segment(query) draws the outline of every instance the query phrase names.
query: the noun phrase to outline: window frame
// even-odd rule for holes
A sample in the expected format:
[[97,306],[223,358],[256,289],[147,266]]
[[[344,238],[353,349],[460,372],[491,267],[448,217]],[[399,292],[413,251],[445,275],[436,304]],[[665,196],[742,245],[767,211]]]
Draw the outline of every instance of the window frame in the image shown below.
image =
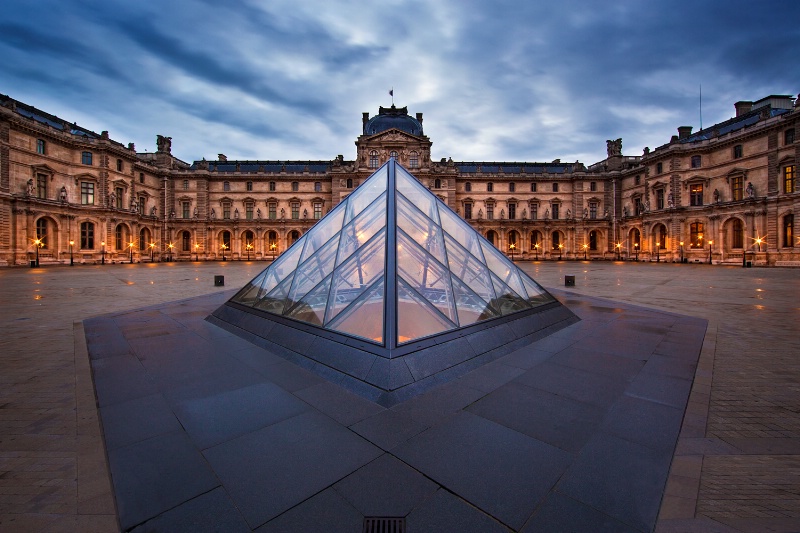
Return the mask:
[[92,166],[93,164],[93,153],[90,151],[82,151],[81,154],[81,164],[88,166]]
[[84,221],[80,223],[80,250],[95,250],[94,238],[95,226],[93,222],[89,221]]
[[37,198],[43,199],[47,199],[47,183],[49,176],[46,174],[40,173],[36,173],[36,194]]
[[732,201],[739,201],[743,200],[744,196],[744,184],[743,186],[744,179],[742,175],[736,175],[730,177],[731,198]]
[[793,248],[795,243],[794,230],[794,213],[790,213],[783,216],[782,220],[783,240],[783,247],[789,248]]
[[704,205],[704,183],[689,183],[689,192],[690,206],[695,207],[699,207]]
[[36,238],[40,243],[40,249],[48,249],[48,241],[49,225],[46,217],[42,217],[37,219],[35,225]]
[[40,155],[47,155],[47,144],[45,140],[41,139],[37,139],[36,144],[36,153]]
[[702,164],[702,159],[700,155],[692,155],[691,158],[690,167],[693,168],[701,168]]
[[80,181],[80,197],[81,205],[95,205],[95,192],[96,186],[95,182],[91,181]]
[[738,144],[733,146],[732,152],[733,156],[733,159],[738,159],[743,158],[743,146],[742,144]]
[[797,178],[796,165],[792,164],[793,165],[785,165],[783,168],[783,186],[785,194],[790,194],[794,192],[796,188],[796,182]]

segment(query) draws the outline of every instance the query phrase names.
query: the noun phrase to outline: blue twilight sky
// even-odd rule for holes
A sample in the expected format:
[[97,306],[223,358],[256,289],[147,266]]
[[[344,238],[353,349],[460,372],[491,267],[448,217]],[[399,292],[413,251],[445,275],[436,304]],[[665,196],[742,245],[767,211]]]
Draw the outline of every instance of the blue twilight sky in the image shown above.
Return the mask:
[[705,127],[734,116],[733,102],[800,92],[800,3],[796,0],[696,0],[692,1],[630,0],[383,0],[379,2],[323,0],[5,0],[0,21],[0,92],[94,131],[109,130],[112,140],[135,143],[138,151],[154,151],[156,133],[173,137],[173,155],[188,161],[225,153],[229,159],[332,159],[338,154],[355,159],[354,141],[361,132],[361,113],[392,104],[388,91],[393,87],[395,104],[424,114],[424,131],[433,140],[432,158],[450,157],[458,161],[580,161],[588,165],[605,158],[605,140],[622,137],[625,155],[641,155],[643,147],[665,144],[680,125],[700,126],[699,92],[702,83],[702,119]]

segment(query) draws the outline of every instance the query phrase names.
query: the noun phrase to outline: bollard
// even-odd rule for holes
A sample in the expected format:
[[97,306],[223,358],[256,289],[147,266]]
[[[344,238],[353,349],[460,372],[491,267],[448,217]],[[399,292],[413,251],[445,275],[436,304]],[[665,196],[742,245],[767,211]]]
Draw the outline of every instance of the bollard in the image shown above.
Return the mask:
[[224,276],[222,275],[215,275],[214,278],[214,286],[215,286],[219,287],[224,286]]
[[575,285],[575,276],[573,275],[565,275],[565,286],[570,287],[574,287]]

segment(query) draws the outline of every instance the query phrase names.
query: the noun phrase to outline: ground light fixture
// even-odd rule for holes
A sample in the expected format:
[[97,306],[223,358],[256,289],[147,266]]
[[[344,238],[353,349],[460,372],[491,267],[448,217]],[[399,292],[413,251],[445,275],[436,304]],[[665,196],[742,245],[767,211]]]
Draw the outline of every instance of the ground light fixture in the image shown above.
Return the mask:
[[564,246],[563,244],[559,243],[558,247],[559,249],[559,261],[563,260],[562,259],[562,253]]
[[74,259],[73,252],[74,240],[70,240],[69,242],[70,254],[70,266],[74,266]]
[[195,257],[196,255],[195,261],[197,262],[199,261],[198,256],[199,244],[197,243],[194,244],[195,252]]
[[535,260],[538,261],[539,244],[538,241],[535,245],[534,243],[535,256]]
[[618,262],[621,258],[621,243],[617,242],[615,245],[617,257],[617,260]]
[[101,264],[105,264],[105,248],[106,244],[104,240],[102,243],[101,241]]
[[582,246],[584,253],[584,258],[585,262],[587,260],[587,256],[588,244],[584,243]]
[[132,241],[128,243],[129,251],[129,261],[132,265],[133,262],[132,253],[134,245],[134,242]]
[[36,249],[36,253],[35,266],[39,267],[40,263],[39,258],[39,251],[42,246],[43,248],[43,241],[38,238],[34,240],[34,244]]
[[511,256],[512,262],[514,259],[514,251],[516,247],[514,243],[510,243],[509,245],[510,253],[511,251]]
[[709,240],[708,242],[709,248],[709,264],[712,264],[712,250],[713,240]]
[[168,246],[169,252],[169,262],[172,262],[173,259],[172,255],[174,247],[174,244],[170,242],[167,246]]
[[660,245],[661,245],[660,241],[655,243],[656,245],[657,258],[657,262],[660,262]]
[[635,261],[639,262],[638,261],[638,259],[639,243],[637,242],[634,243],[635,257]]
[[225,252],[226,248],[227,250],[227,245],[224,243],[221,244],[222,256],[222,261],[226,261]]
[[684,242],[682,241],[680,241],[680,262],[683,263],[684,255]]
[[149,243],[149,244],[151,255],[151,263],[155,262],[154,261],[154,253],[155,243],[153,242]]

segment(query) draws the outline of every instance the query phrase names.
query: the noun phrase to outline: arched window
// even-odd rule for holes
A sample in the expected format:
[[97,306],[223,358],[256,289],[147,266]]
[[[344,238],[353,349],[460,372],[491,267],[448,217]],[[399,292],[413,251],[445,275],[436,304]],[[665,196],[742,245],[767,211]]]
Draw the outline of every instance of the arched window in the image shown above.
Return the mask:
[[94,248],[94,224],[91,222],[82,222],[80,225],[80,231],[81,235],[80,240],[80,248],[89,250]]
[[40,246],[42,249],[46,249],[49,247],[48,236],[48,223],[46,218],[41,218],[36,221],[36,237],[40,242]]
[[[142,228],[139,233],[139,250],[141,251],[146,250],[149,246],[151,242],[151,238],[149,230],[146,228]],[[124,246],[127,247],[127,242]]]
[[495,231],[491,230],[489,230],[486,235],[487,240],[494,246],[496,247],[497,243],[497,235]]
[[655,242],[659,249],[665,249],[666,247],[667,233],[666,228],[662,223],[655,228],[654,234]]
[[125,248],[124,237],[124,227],[122,224],[118,224],[115,228],[115,250],[122,250]]
[[353,188],[353,179],[351,178],[347,178],[346,183],[346,188],[351,189]]
[[434,188],[438,189],[441,188],[441,179],[437,178],[434,181]]
[[783,217],[783,247],[794,247],[794,233],[793,229],[794,223],[794,214],[788,214]]
[[641,248],[641,234],[638,228],[634,228],[630,234],[631,246],[634,248]]
[[184,252],[191,252],[191,237],[189,231],[183,231],[181,237],[181,250]]
[[300,237],[300,232],[296,230],[294,230],[290,232],[289,237],[289,241],[290,245],[297,241]]
[[393,151],[390,152],[390,157],[393,158],[397,159],[398,157],[398,152],[397,152],[393,150]]
[[690,226],[690,248],[702,248],[703,244],[704,224],[701,222],[693,222]]
[[558,250],[563,247],[562,243],[561,242],[561,236],[560,232],[556,231],[554,231],[551,236],[552,246],[551,245],[552,250]]
[[470,192],[472,191],[472,187],[470,182],[466,182],[464,188],[465,186],[465,192]]
[[254,234],[252,231],[248,230],[244,232],[243,236],[244,240],[244,244],[243,242],[245,249],[249,245],[251,246],[251,250],[254,243]]
[[379,160],[378,153],[376,150],[372,150],[369,154],[369,168],[378,168],[379,164]]
[[531,232],[530,237],[530,248],[532,252],[535,251],[540,250],[542,246],[542,236],[540,232],[535,230]]
[[741,220],[736,218],[731,221],[731,248],[743,248],[744,239],[743,238],[743,224]]
[[411,151],[409,155],[409,164],[410,168],[418,168],[419,164],[418,159],[418,153],[415,151]]
[[221,244],[225,246],[225,249],[230,249],[231,245],[231,232],[226,230],[222,232],[221,237],[222,242]]
[[276,231],[270,230],[267,235],[267,249],[269,253],[273,255],[273,257],[279,253],[278,242],[278,235]]
[[596,251],[598,247],[598,236],[597,231],[594,230],[589,232],[589,249],[593,251]]

